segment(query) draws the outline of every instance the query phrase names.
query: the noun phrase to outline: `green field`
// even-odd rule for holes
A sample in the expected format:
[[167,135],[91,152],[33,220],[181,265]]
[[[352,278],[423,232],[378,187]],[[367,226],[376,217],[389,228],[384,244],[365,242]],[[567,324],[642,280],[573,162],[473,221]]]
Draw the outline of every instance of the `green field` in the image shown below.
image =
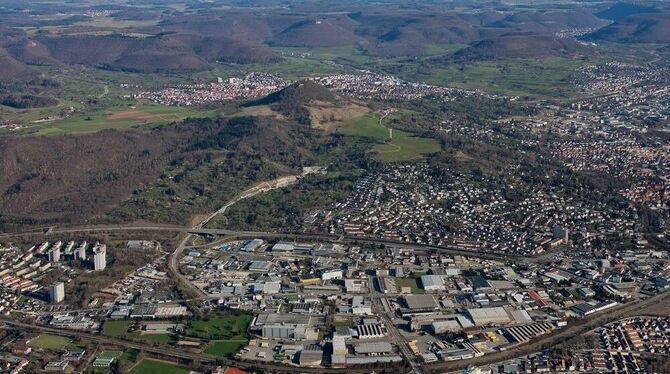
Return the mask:
[[63,349],[66,345],[70,343],[70,339],[63,337],[44,334],[46,335],[41,335],[31,340],[30,340],[29,344],[31,347],[48,349],[57,350]]
[[149,359],[143,359],[139,364],[134,367],[131,371],[132,374],[185,374],[189,372],[187,368],[166,362]]
[[31,125],[35,128],[38,128],[37,135],[59,135],[71,133],[85,133],[96,132],[105,129],[125,130],[138,126],[159,126],[182,120],[188,117],[208,117],[216,115],[213,111],[197,111],[190,108],[149,104],[142,104],[137,106],[115,107],[92,113],[75,114],[71,117],[52,122],[45,122]]
[[402,287],[410,287],[412,291],[412,293],[422,293],[426,292],[421,288],[419,284],[420,282],[418,278],[397,278],[395,279],[398,290],[399,291],[400,291]]
[[221,341],[213,341],[205,348],[204,352],[210,354],[218,356],[228,357],[232,356],[240,349],[247,344],[247,340],[223,340]]
[[230,316],[213,318],[207,321],[203,320],[192,322],[190,327],[186,330],[186,334],[190,336],[209,339],[212,340],[246,340],[246,330],[251,320],[251,316],[246,314],[238,316]]
[[340,128],[340,132],[347,135],[354,136],[358,136],[370,138],[382,144],[375,145],[372,150],[376,153],[375,158],[385,162],[406,161],[419,158],[426,154],[438,152],[442,149],[439,142],[433,139],[416,137],[411,133],[399,130],[392,130],[392,138],[390,138],[391,134],[388,128],[379,123],[379,119],[371,115],[366,115],[354,120],[346,122]]
[[106,320],[103,326],[103,334],[112,337],[120,337],[124,336],[133,322],[131,321],[122,321]]

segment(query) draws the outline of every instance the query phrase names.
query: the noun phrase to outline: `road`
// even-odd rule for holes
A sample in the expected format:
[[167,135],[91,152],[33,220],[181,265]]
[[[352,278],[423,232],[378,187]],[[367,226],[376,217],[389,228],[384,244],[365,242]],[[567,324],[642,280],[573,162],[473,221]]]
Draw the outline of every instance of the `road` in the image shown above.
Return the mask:
[[244,191],[227,202],[223,206],[189,229],[186,235],[181,241],[169,258],[168,263],[169,270],[175,277],[177,281],[197,296],[207,296],[202,290],[191,283],[178,269],[178,260],[184,250],[188,245],[191,239],[211,221],[216,217],[225,213],[228,208],[241,200],[249,198],[261,193],[267,192],[279,188],[283,188],[296,182],[302,177],[314,172],[319,169],[304,168],[301,175],[294,175],[281,177],[270,181],[264,181]]
[[402,336],[384,308],[381,298],[373,298],[372,301],[377,311],[377,315],[381,318],[382,323],[385,325],[391,339],[396,344],[405,360],[410,363],[413,373],[423,373],[423,370],[414,355],[408,347],[407,339]]
[[[385,245],[400,246],[418,251],[430,251],[450,255],[458,255],[495,260],[511,260],[525,263],[545,261],[553,252],[547,253],[540,257],[521,256],[514,254],[508,254],[478,249],[469,249],[454,245],[447,245],[441,246],[416,244],[379,238],[318,233],[290,232],[241,231],[222,229],[211,229],[192,227],[158,225],[154,226],[125,226],[117,225],[113,226],[106,225],[102,226],[90,226],[66,228],[62,229],[53,228],[49,231],[49,235],[76,233],[151,231],[163,231],[203,235],[224,236],[243,238],[285,238],[297,240],[317,241],[321,240],[341,243]],[[30,235],[48,235],[43,231],[28,231],[28,232],[0,234],[0,238],[7,238]]]

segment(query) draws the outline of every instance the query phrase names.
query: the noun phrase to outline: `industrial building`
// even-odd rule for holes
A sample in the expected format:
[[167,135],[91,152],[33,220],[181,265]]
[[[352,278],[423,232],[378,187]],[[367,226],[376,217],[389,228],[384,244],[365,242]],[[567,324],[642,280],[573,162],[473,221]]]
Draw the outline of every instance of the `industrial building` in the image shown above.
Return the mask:
[[501,307],[492,307],[488,308],[474,308],[467,309],[467,313],[469,317],[473,322],[477,326],[483,326],[491,324],[505,324],[511,321],[509,316],[505,309]]
[[425,275],[421,277],[421,282],[424,290],[428,292],[433,291],[441,291],[445,290],[445,285],[443,277],[439,275]]

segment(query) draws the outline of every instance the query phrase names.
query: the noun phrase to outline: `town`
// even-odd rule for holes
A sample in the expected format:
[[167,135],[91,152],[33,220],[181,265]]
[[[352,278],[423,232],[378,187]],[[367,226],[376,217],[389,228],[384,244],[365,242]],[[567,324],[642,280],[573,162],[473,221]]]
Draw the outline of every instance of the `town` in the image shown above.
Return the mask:
[[[14,337],[10,354],[2,359],[17,370],[38,357],[46,372],[81,367],[92,360],[94,367],[109,367],[120,364],[127,353],[118,345],[125,341],[159,347],[188,347],[207,356],[236,359],[245,365],[279,365],[306,367],[360,367],[370,364],[403,367],[473,359],[532,344],[535,338],[569,328],[572,321],[606,315],[636,301],[645,301],[670,289],[670,260],[666,252],[649,250],[640,242],[636,249],[614,251],[597,248],[563,251],[571,243],[565,228],[559,244],[551,248],[552,259],[527,257],[523,260],[492,259],[473,249],[471,255],[447,255],[437,248],[398,244],[382,245],[254,239],[217,242],[193,246],[179,258],[178,271],[197,293],[191,301],[182,300],[167,272],[167,256],[158,254],[155,260],[82,300],[71,300],[63,282],[39,286],[39,278],[25,270],[46,266],[68,266],[66,260],[85,259],[94,263],[89,271],[104,271],[105,243],[43,242],[30,247],[2,246],[5,257],[2,282],[4,315],[19,313],[40,326],[80,332],[93,337],[107,337],[95,349],[49,333]],[[567,360],[557,358],[557,352],[543,352],[523,362],[518,360],[504,364],[506,374],[513,367],[551,368],[571,371],[612,370],[623,365],[639,368],[640,352],[668,352],[667,339],[656,335],[668,330],[668,321],[633,318],[595,331],[588,349]],[[145,240],[131,240],[124,244],[130,251],[157,247],[157,243]],[[610,352],[625,347],[621,357]]]

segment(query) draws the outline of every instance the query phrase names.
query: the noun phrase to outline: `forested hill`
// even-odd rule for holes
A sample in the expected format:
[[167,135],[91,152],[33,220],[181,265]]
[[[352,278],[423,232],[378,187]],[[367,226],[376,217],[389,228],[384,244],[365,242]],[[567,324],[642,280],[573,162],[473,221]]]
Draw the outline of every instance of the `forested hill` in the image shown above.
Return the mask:
[[[218,163],[224,164],[234,158],[236,167],[235,173],[241,178],[248,174],[260,179],[267,176],[254,174],[264,163],[272,164],[274,172],[293,172],[300,167],[314,162],[312,148],[319,145],[321,141],[310,128],[290,121],[283,122],[266,120],[262,118],[235,117],[198,120],[188,120],[183,123],[155,130],[105,131],[86,135],[21,138],[0,136],[0,224],[6,230],[16,225],[61,222],[84,222],[116,207],[135,192],[157,181],[171,167],[176,165]],[[185,184],[189,184],[189,174],[180,176]],[[244,163],[251,158],[257,163]]]

